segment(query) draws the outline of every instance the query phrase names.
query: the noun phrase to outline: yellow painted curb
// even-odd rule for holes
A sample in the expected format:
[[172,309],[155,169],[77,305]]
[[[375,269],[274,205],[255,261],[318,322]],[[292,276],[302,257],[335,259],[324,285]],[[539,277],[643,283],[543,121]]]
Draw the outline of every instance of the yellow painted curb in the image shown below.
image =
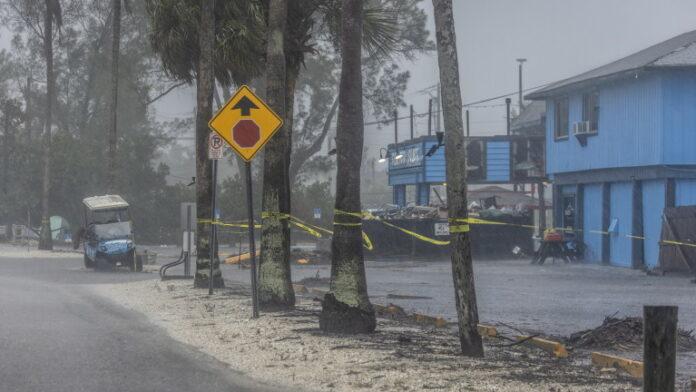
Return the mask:
[[496,327],[487,325],[480,324],[479,323],[477,327],[480,335],[483,336],[491,338],[493,337],[497,337],[498,333]]
[[623,358],[607,354],[596,352],[591,353],[592,362],[595,366],[605,368],[619,368],[625,371],[635,378],[642,379],[643,377],[643,362]]
[[522,336],[517,336],[518,341],[526,340],[526,342],[552,354],[558,358],[565,358],[569,355],[564,345],[558,342],[553,341],[536,337]]

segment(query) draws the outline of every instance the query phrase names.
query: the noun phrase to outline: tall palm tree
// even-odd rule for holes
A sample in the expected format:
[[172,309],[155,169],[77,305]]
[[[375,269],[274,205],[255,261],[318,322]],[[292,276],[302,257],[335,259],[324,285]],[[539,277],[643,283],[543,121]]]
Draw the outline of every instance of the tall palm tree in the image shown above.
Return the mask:
[[290,139],[286,113],[287,94],[286,63],[286,52],[285,48],[288,13],[288,4],[286,0],[271,0],[269,4],[268,17],[266,72],[266,98],[271,108],[282,118],[286,119],[285,124],[273,138],[266,145],[264,155],[263,193],[262,208],[264,212],[262,228],[261,257],[259,272],[259,305],[265,309],[282,309],[294,307],[295,297],[290,276],[290,237],[288,221],[281,213],[289,213],[288,161],[287,154]]
[[[291,188],[297,165],[291,165],[291,156],[303,161],[320,149],[321,139],[308,151],[300,151],[300,157],[293,155],[292,145],[296,83],[306,56],[315,53],[313,42],[317,37],[326,34],[335,43],[340,35],[342,0],[291,0],[286,5],[287,23],[284,30],[285,74],[285,92],[284,125],[282,131],[269,141],[265,149],[263,210],[272,213],[266,215],[263,221],[259,288],[261,306],[286,308],[294,306],[294,296],[292,292],[290,261],[290,229],[286,218],[291,212]],[[403,5],[394,6],[383,0],[365,1],[362,45],[369,53],[387,56],[423,50],[428,42],[421,48],[412,41],[414,37],[427,36],[427,34],[410,34],[402,40],[398,39],[407,28],[400,29],[397,9]],[[269,31],[269,52],[268,61],[269,77],[272,71],[270,51],[273,43],[270,38],[273,33]],[[273,21],[273,13],[269,10],[269,30],[279,23]],[[336,100],[326,125],[328,127],[338,104]]]
[[362,83],[362,56],[363,4],[362,0],[343,0],[341,23],[341,44],[342,66],[340,85],[338,127],[336,137],[337,159],[336,209],[332,247],[332,258],[330,291],[322,302],[322,311],[320,317],[320,328],[327,332],[360,333],[374,332],[376,322],[374,310],[368,298],[362,244],[360,185],[360,169],[362,158],[364,133]]
[[[259,75],[264,70],[265,14],[262,1],[232,0],[219,1],[205,0],[196,1],[184,0],[147,0],[146,7],[151,23],[151,44],[160,57],[167,73],[176,79],[191,83],[195,80],[197,87],[196,140],[196,193],[197,217],[200,223],[211,219],[213,212],[211,207],[212,185],[212,166],[207,156],[207,141],[210,131],[207,124],[212,116],[212,99],[215,79],[226,87],[233,83],[244,83]],[[196,232],[197,250],[196,272],[194,283],[195,287],[207,288],[210,262],[214,263],[214,285],[219,287],[224,284],[217,259],[213,257],[216,251],[210,247],[210,224],[198,223]]]
[[118,99],[119,73],[120,44],[121,38],[121,14],[122,2],[128,12],[130,5],[128,0],[111,0],[112,36],[111,71],[110,116],[108,141],[109,145],[108,152],[108,190],[113,193],[116,189],[116,172],[117,150],[117,121]]
[[[197,196],[201,196],[210,201],[213,189],[212,182],[212,163],[207,154],[207,149],[209,134],[208,122],[212,117],[212,109],[215,77],[214,71],[215,19],[215,0],[201,0],[199,35],[199,47],[200,53],[197,74],[196,151]],[[213,279],[213,287],[223,287],[224,283],[219,267],[219,262],[216,256],[216,249],[212,248],[209,242],[209,236],[203,237],[198,236],[196,272],[193,286],[202,288],[209,287],[209,279]],[[208,226],[199,222],[203,219],[214,220],[214,212],[210,203],[199,203],[197,212],[199,221],[198,226]],[[213,263],[213,277],[209,277],[210,263]]]
[[46,114],[44,134],[43,169],[42,192],[42,212],[41,229],[38,247],[43,250],[52,250],[53,246],[50,224],[49,199],[50,193],[50,165],[51,143],[51,136],[53,104],[55,97],[55,83],[53,49],[53,37],[54,23],[57,28],[60,28],[62,24],[62,12],[59,0],[45,0],[44,29],[43,35],[44,55],[46,63],[46,84],[47,88],[46,103]]
[[444,117],[447,173],[447,194],[451,241],[451,257],[461,348],[464,355],[474,357],[483,357],[482,341],[477,329],[478,316],[468,224],[465,144],[463,140],[462,101],[459,80],[459,70],[452,4],[452,0],[433,0],[435,19],[439,69],[442,92]]

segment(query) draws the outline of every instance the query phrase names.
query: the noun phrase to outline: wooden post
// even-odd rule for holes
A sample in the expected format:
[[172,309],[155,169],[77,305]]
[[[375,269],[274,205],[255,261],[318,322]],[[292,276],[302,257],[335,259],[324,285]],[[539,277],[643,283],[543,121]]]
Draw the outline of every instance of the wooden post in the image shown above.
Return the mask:
[[667,178],[665,185],[665,208],[674,207],[676,206],[676,186],[674,178]]
[[675,392],[675,387],[677,328],[678,306],[644,306],[644,371],[643,392]]
[[632,204],[633,208],[632,221],[632,236],[631,240],[632,250],[632,267],[635,269],[641,269],[645,267],[644,256],[644,246],[643,207],[643,201],[642,180],[633,180],[632,197]]
[[537,188],[538,192],[539,206],[539,236],[542,237],[547,226],[546,217],[546,209],[545,190],[544,188],[545,186],[543,182],[539,182]]
[[607,233],[611,219],[611,187],[610,183],[606,182],[602,184],[602,227],[601,231],[603,232],[602,237],[602,250],[601,257],[602,263],[607,265],[611,263],[611,243],[609,234]]

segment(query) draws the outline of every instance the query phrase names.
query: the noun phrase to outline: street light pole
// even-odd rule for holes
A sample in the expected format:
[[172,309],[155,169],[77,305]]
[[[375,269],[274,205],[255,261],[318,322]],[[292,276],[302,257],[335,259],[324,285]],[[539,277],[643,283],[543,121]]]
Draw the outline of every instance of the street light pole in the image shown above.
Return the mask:
[[519,98],[518,96],[519,102],[519,113],[521,113],[524,107],[523,96],[523,64],[528,60],[524,58],[519,58],[516,61],[520,64],[518,65],[519,93]]

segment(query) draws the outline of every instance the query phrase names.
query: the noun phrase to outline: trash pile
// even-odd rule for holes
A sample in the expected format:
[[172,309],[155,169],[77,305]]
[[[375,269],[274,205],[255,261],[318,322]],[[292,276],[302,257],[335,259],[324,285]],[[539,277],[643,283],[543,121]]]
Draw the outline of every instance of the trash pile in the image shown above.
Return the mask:
[[367,210],[375,217],[386,220],[405,219],[431,219],[446,218],[447,214],[445,207],[421,206],[412,205],[402,208],[392,204],[388,204],[379,209],[373,209]]
[[[624,351],[639,349],[643,344],[643,319],[640,317],[635,317],[617,318],[613,316],[609,316],[604,319],[602,324],[596,328],[578,332],[573,334],[567,339],[567,344],[575,348],[592,349],[600,348],[603,349],[626,350]],[[692,331],[678,329],[678,351],[696,351],[696,338]]]

